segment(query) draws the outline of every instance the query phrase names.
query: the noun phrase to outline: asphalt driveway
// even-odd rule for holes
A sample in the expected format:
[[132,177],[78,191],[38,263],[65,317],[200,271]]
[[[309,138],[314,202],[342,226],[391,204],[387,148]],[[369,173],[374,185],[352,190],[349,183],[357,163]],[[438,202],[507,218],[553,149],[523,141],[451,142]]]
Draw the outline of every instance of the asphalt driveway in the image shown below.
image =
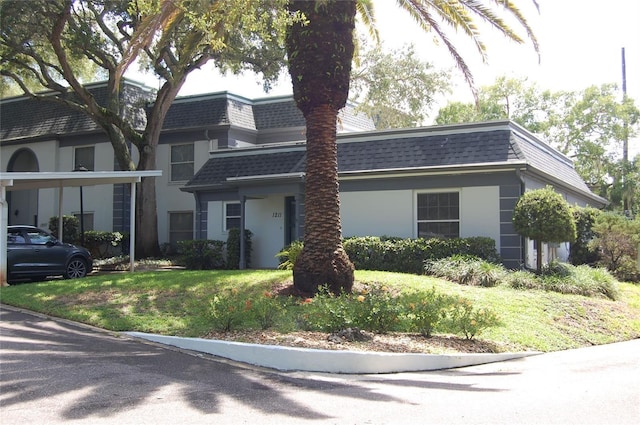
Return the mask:
[[249,367],[209,356],[163,347],[64,321],[55,320],[0,306],[0,422],[4,425],[31,423],[142,424],[294,424],[307,423],[334,424],[466,424],[475,423],[520,424],[640,424],[640,340],[548,354],[512,361],[443,371],[378,375],[339,375],[293,372],[285,373]]

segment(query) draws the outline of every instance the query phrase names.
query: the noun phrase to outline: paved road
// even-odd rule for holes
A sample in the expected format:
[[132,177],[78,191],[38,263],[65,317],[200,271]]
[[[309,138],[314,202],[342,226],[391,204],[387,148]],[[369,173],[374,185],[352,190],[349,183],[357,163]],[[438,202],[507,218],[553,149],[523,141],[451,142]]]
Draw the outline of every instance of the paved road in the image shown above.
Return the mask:
[[363,376],[272,372],[141,342],[70,323],[14,311],[4,307],[0,309],[0,423],[4,425],[77,423],[92,424],[345,424],[640,424],[640,340],[543,355],[507,362],[444,371]]

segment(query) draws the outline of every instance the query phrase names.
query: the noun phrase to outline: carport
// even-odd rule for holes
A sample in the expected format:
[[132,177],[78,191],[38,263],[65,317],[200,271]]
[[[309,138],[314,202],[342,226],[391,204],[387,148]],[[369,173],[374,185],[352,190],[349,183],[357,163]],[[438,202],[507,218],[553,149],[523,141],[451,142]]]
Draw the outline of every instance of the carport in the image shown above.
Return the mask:
[[58,238],[63,241],[62,209],[63,191],[65,187],[77,187],[116,184],[130,184],[130,271],[134,271],[135,251],[135,237],[136,185],[143,177],[158,177],[162,175],[162,170],[148,170],[144,171],[91,171],[79,173],[75,172],[0,172],[0,286],[7,286],[7,244],[8,204],[6,193],[9,191],[52,188],[58,188],[58,200],[59,233]]

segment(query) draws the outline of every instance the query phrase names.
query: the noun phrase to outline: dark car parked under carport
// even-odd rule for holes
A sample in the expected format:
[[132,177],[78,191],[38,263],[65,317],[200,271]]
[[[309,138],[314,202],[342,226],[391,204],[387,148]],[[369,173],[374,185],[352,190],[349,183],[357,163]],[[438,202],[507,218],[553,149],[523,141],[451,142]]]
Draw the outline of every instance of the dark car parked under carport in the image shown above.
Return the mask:
[[17,225],[7,227],[7,262],[8,280],[26,279],[33,280],[41,280],[49,276],[62,276],[67,279],[84,277],[92,270],[93,260],[89,251],[82,247],[61,242],[48,232],[37,227],[24,225]]

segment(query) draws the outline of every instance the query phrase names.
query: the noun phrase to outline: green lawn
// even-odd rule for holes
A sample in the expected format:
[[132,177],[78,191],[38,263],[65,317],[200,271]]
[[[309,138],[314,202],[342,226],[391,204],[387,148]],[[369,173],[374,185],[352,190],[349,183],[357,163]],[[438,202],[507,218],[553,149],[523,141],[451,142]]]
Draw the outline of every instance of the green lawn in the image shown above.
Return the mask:
[[[0,289],[0,299],[3,303],[116,331],[136,331],[201,338],[211,331],[211,302],[216,295],[234,290],[235,296],[243,300],[258,300],[275,285],[291,280],[291,272],[270,270],[232,271],[171,271],[105,274],[78,280],[53,280],[45,282],[14,285]],[[365,284],[375,283],[393,288],[397,291],[427,291],[433,288],[438,292],[465,297],[473,303],[474,307],[490,309],[498,313],[502,326],[487,329],[476,338],[524,350],[552,351],[627,340],[640,337],[640,286],[626,283],[618,284],[619,296],[617,300],[563,294],[538,290],[513,289],[506,286],[486,287],[464,286],[431,277],[386,272],[356,271],[356,281]],[[284,332],[295,329],[293,310],[300,307],[298,303],[290,303],[289,323],[280,324],[277,330]]]

